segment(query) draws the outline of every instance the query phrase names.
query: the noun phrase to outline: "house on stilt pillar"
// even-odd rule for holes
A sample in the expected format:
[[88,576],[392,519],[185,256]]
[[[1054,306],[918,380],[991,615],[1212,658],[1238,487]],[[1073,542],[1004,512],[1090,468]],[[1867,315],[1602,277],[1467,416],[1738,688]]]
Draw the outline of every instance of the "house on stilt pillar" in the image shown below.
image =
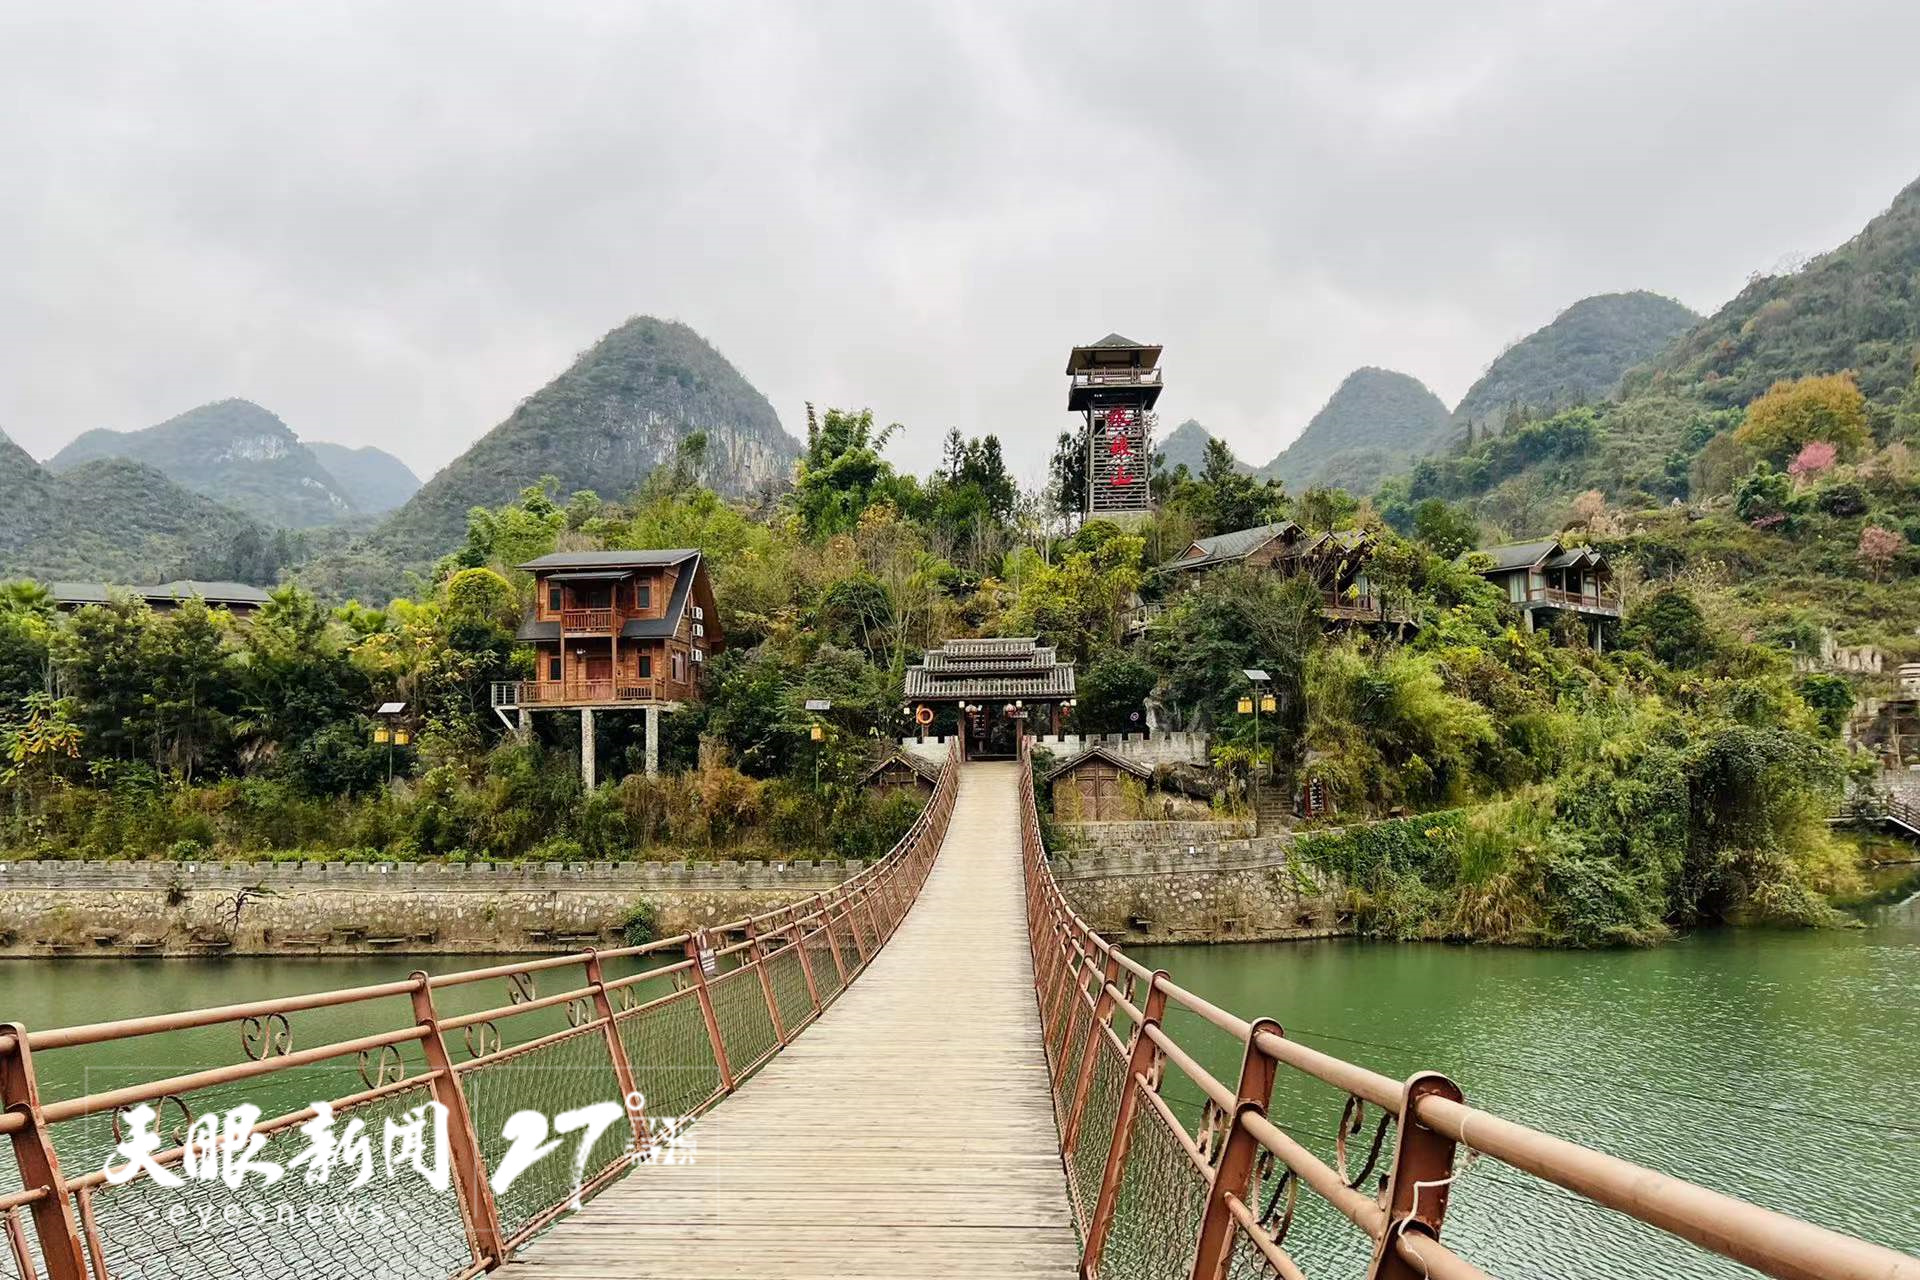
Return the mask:
[[492,701],[497,714],[524,733],[530,731],[532,714],[544,711],[578,712],[581,721],[583,779],[590,788],[595,783],[594,728],[596,712],[644,712],[646,723],[646,770],[657,773],[660,713],[674,711],[698,696],[706,661],[723,643],[709,575],[699,550],[557,552],[517,566],[535,577],[535,599],[515,637],[534,650],[534,678],[495,684]]

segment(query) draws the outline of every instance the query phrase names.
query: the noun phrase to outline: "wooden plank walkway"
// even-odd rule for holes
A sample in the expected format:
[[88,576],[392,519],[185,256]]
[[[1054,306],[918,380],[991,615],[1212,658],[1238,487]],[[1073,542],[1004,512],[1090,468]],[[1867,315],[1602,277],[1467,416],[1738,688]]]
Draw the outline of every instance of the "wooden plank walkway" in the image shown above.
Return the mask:
[[1016,765],[974,764],[963,767],[949,833],[917,904],[865,974],[786,1050],[691,1128],[697,1147],[689,1165],[642,1166],[531,1244],[510,1267],[519,1280],[619,1280],[640,1277],[806,1280],[862,1277],[1072,1277],[1078,1262],[1033,993],[1021,879]]

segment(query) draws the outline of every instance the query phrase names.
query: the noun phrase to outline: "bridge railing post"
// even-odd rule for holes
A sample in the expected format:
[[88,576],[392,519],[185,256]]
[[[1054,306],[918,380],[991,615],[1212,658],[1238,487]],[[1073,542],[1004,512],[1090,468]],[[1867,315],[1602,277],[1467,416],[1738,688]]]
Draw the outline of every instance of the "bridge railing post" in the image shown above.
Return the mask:
[[798,955],[810,1001],[815,1015],[822,1011],[823,1006],[808,954],[807,937],[807,926],[796,906],[787,908],[788,928],[793,945]]
[[416,1022],[426,1033],[420,1043],[431,1078],[430,1088],[433,1100],[440,1105],[446,1118],[448,1150],[461,1216],[477,1263],[490,1269],[506,1262],[505,1241],[483,1156],[461,1082],[448,1053],[432,995],[429,974],[416,970],[412,975],[411,1003]]
[[789,1034],[782,1017],[771,981],[764,944],[757,925],[750,919],[744,924],[750,943],[748,951],[751,966],[756,970],[778,1044],[783,1047],[789,1043]]
[[593,990],[593,999],[598,1019],[603,1023],[611,1064],[629,1120],[635,1150],[644,1150],[648,1139],[645,1113],[646,1101],[639,1093],[619,1031],[611,1001],[608,995],[598,949],[588,950],[585,963],[586,975]]
[[815,896],[815,907],[819,914],[837,975],[839,988],[844,988],[848,979],[848,974],[835,929],[835,920],[832,907],[825,894]]
[[1115,1117],[1111,1141],[1099,1191],[1087,1228],[1080,1270],[1082,1278],[1096,1275],[1112,1224],[1125,1168],[1140,1091],[1149,1086],[1143,1082],[1157,1079],[1156,1062],[1158,1051],[1146,1029],[1160,1026],[1167,1001],[1165,986],[1169,974],[1164,970],[1157,970],[1150,979],[1140,1022],[1134,1029],[1126,1075]]
[[1424,1274],[1402,1257],[1399,1246],[1402,1237],[1411,1233],[1438,1241],[1448,1200],[1456,1151],[1456,1141],[1420,1123],[1417,1107],[1423,1098],[1438,1096],[1453,1102],[1463,1102],[1463,1092],[1441,1073],[1421,1072],[1411,1077],[1404,1086],[1395,1142],[1394,1160],[1386,1191],[1388,1224],[1375,1249],[1367,1274],[1369,1280],[1414,1280]]
[[[0,1051],[0,1103],[9,1117],[19,1117],[19,1122],[12,1130],[12,1150],[23,1190],[43,1190],[29,1208],[48,1280],[88,1280],[87,1264],[70,1196],[66,1192],[52,1138],[43,1119],[25,1026],[15,1023],[0,1025],[9,1045]],[[23,1269],[24,1277],[33,1273]]]
[[1247,1201],[1260,1145],[1244,1122],[1248,1113],[1264,1116],[1275,1080],[1277,1060],[1261,1048],[1262,1035],[1283,1035],[1280,1025],[1264,1017],[1251,1024],[1234,1109],[1207,1195],[1197,1242],[1191,1280],[1224,1280],[1231,1257],[1238,1224],[1228,1200]]
[[724,1092],[731,1094],[737,1086],[712,1001],[702,958],[703,954],[711,954],[705,930],[698,930],[688,936],[685,946],[686,953],[692,963],[688,971],[709,1037],[711,1047]]
[[1109,952],[1103,971],[1100,991],[1097,997],[1086,1039],[1086,1049],[1082,1052],[1066,1124],[1063,1130],[1061,1144],[1063,1156],[1070,1156],[1076,1149],[1081,1124],[1097,1056],[1105,1051],[1104,1034],[1112,1016],[1113,1000],[1111,992],[1120,972],[1116,949]]

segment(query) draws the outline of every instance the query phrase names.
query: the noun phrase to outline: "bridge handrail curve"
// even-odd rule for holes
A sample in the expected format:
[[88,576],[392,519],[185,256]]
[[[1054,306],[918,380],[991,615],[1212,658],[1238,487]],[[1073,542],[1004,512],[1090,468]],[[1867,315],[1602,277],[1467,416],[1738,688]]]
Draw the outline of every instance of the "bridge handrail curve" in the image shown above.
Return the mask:
[[[1069,906],[1050,870],[1039,819],[1030,756],[1023,743],[1020,764],[1022,843],[1036,992],[1073,1212],[1083,1240],[1082,1276],[1127,1276],[1126,1263],[1153,1258],[1152,1274],[1169,1274],[1169,1264],[1199,1280],[1217,1280],[1248,1265],[1294,1280],[1306,1275],[1284,1247],[1294,1202],[1276,1223],[1273,1213],[1288,1182],[1307,1185],[1373,1242],[1368,1279],[1426,1276],[1449,1280],[1487,1280],[1486,1273],[1440,1241],[1449,1191],[1468,1161],[1486,1156],[1573,1194],[1781,1280],[1920,1280],[1918,1258],[1740,1200],[1471,1107],[1457,1086],[1439,1073],[1419,1072],[1402,1082],[1288,1039],[1274,1019],[1243,1019],[1176,985],[1165,971],[1148,970],[1094,930]],[[1339,1127],[1339,1169],[1304,1147],[1266,1112],[1279,1066],[1287,1066],[1349,1095]],[[1244,1055],[1238,1088],[1214,1077],[1165,1028],[1168,1008],[1183,1010],[1240,1042]],[[1385,1161],[1377,1192],[1363,1191],[1375,1160],[1355,1178],[1346,1173],[1345,1134],[1360,1131],[1365,1103],[1382,1114],[1372,1153]],[[1189,1134],[1164,1096],[1164,1075],[1172,1064],[1202,1093],[1199,1131]],[[1149,1222],[1130,1212],[1151,1178],[1187,1211]],[[1128,1238],[1119,1264],[1106,1252],[1116,1233]],[[1393,1128],[1390,1152],[1380,1141]]]
[[[363,1087],[329,1099],[341,1120],[409,1102],[443,1105],[457,1216],[443,1203],[422,1209],[421,1222],[438,1214],[438,1235],[417,1244],[397,1236],[380,1244],[405,1251],[422,1280],[474,1276],[498,1266],[545,1226],[674,1136],[671,1128],[709,1110],[799,1034],[863,971],[897,928],[931,869],[952,812],[959,779],[956,743],[923,810],[891,850],[837,887],[755,915],[640,945],[597,949],[355,987],[39,1031],[0,1022],[0,1133],[11,1141],[0,1145],[0,1177],[15,1173],[22,1190],[0,1192],[0,1280],[102,1280],[143,1274],[143,1259],[173,1275],[190,1252],[202,1267],[208,1239],[185,1240],[140,1220],[139,1196],[153,1194],[154,1180],[144,1171],[116,1187],[101,1169],[114,1139],[70,1127],[111,1115],[116,1131],[127,1107],[152,1103],[174,1144],[151,1157],[163,1169],[187,1159],[188,1124],[198,1103],[233,1105],[232,1085],[304,1068],[358,1069]],[[613,1126],[580,1181],[522,1178],[504,1195],[488,1185],[506,1141],[476,1121],[477,1114],[540,1101],[491,1084],[495,1080],[554,1097],[571,1089],[587,1101],[622,1100],[629,1123]],[[32,1055],[238,1023],[247,1059],[114,1089],[43,1100]],[[387,1010],[403,998],[411,1005],[398,1027],[296,1049],[290,1015],[319,1010]],[[435,999],[495,979],[507,983],[508,1003],[454,1014]],[[365,1261],[366,1241],[342,1236],[287,1242],[302,1269],[331,1246],[347,1261]],[[312,1106],[253,1123],[248,1134],[281,1141],[320,1113]],[[606,960],[685,956],[633,975],[607,979]],[[260,1272],[262,1258],[229,1256],[209,1274]],[[556,971],[582,974],[553,993],[538,992],[540,978]],[[244,1247],[272,1248],[274,1236],[262,1232]],[[562,1011],[566,1025],[550,1031],[544,1021]]]

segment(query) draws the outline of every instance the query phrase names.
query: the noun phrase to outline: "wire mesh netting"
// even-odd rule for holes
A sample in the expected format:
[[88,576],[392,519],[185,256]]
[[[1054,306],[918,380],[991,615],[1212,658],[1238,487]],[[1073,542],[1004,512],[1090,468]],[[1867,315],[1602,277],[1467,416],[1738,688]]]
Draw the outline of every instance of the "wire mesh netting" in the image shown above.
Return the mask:
[[664,1002],[620,1017],[616,1022],[637,1089],[644,1095],[646,1115],[653,1118],[682,1117],[693,1114],[718,1094],[722,1082],[696,991],[690,988]]
[[1067,1025],[1062,1068],[1054,1077],[1058,1082],[1056,1090],[1056,1114],[1064,1132],[1077,1086],[1080,1063],[1092,1029],[1092,1011],[1077,991],[1069,994],[1073,1004],[1066,1016]]
[[814,1011],[798,946],[788,946],[766,960],[767,975],[779,1009],[782,1023],[790,1036]]
[[[463,1066],[461,1080],[485,1163],[495,1183],[495,1198],[502,1231],[509,1240],[515,1239],[544,1213],[575,1198],[581,1187],[617,1162],[632,1145],[632,1131],[603,1027],[589,1024],[525,1050]],[[609,1102],[620,1112],[596,1137],[584,1129],[559,1133],[562,1114]],[[498,1185],[510,1159],[517,1162],[529,1139],[536,1145],[558,1139],[558,1146],[520,1171],[503,1192]],[[522,1112],[536,1113],[537,1121],[518,1117]]]
[[1271,1280],[1282,1275],[1267,1258],[1265,1254],[1248,1236],[1244,1228],[1236,1226],[1232,1251],[1229,1262],[1228,1275],[1229,1280]]
[[[336,1166],[316,1183],[311,1165],[293,1169],[269,1187],[252,1177],[231,1188],[225,1181],[193,1179],[169,1188],[144,1175],[117,1187],[102,1184],[89,1193],[109,1275],[154,1280],[202,1280],[209,1276],[242,1276],[292,1280],[321,1275],[414,1280],[451,1275],[472,1263],[454,1186],[439,1191],[410,1163],[388,1170],[383,1135],[387,1121],[407,1128],[432,1096],[424,1083],[335,1113],[337,1130],[356,1118],[366,1125],[374,1171],[371,1180],[356,1189],[357,1166]],[[312,1145],[297,1126],[270,1134],[256,1158],[286,1166]]]
[[806,939],[807,957],[823,1005],[834,997],[843,987],[833,945],[826,930],[822,928]]
[[1097,1043],[1075,1147],[1071,1160],[1073,1207],[1083,1234],[1092,1216],[1112,1145],[1112,1137],[1121,1095],[1121,1082],[1128,1066],[1128,1055],[1115,1047],[1103,1033]]
[[1208,1183],[1157,1109],[1143,1097],[1134,1112],[1130,1143],[1116,1200],[1113,1224],[1101,1261],[1100,1274],[1110,1280],[1177,1280],[1190,1274]]
[[742,968],[721,975],[709,983],[709,994],[729,1062],[737,1079],[777,1047],[777,1041],[757,970]]

